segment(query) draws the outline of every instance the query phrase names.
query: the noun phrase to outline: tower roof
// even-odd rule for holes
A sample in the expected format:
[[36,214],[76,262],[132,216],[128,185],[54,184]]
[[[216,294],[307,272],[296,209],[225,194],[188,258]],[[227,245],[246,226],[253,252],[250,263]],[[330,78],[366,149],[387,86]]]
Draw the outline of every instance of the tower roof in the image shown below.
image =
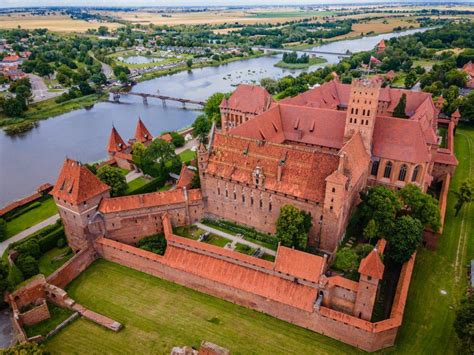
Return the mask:
[[358,271],[361,274],[375,278],[380,280],[383,276],[384,270],[384,265],[382,262],[377,248],[374,248],[361,262]]
[[152,141],[153,137],[144,124],[141,119],[142,118],[139,118],[137,124],[134,137],[137,141],[142,143],[148,141]]
[[453,118],[460,118],[461,116],[459,109],[458,109],[450,116]]
[[110,189],[109,186],[100,181],[91,171],[78,162],[70,159],[66,159],[63,165],[55,185],[50,194],[60,199],[75,204],[81,203]]
[[382,48],[386,48],[385,42],[383,38],[377,45],[377,48],[382,49]]
[[115,128],[116,127],[113,127],[110,135],[108,144],[107,149],[108,152],[118,152],[124,150],[127,146]]

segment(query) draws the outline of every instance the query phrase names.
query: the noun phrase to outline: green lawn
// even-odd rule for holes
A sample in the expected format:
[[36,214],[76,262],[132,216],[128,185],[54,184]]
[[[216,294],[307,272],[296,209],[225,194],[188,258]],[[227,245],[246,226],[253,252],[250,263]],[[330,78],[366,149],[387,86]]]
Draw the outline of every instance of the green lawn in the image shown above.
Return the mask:
[[194,152],[189,149],[187,149],[179,154],[179,156],[182,162],[183,162],[186,164],[187,164],[196,157],[196,152]]
[[41,201],[41,206],[28,211],[24,213],[10,221],[7,222],[7,239],[19,233],[24,230],[29,228],[50,217],[58,213],[57,208],[52,197]]
[[69,310],[70,309],[61,308],[51,303],[48,303],[48,307],[50,312],[51,318],[45,320],[39,323],[29,327],[27,326],[24,327],[26,332],[29,337],[37,335],[41,335],[45,336],[57,326],[67,319],[68,317],[72,315],[73,311]]
[[276,67],[290,69],[303,69],[308,68],[314,65],[321,64],[327,62],[326,58],[315,57],[310,58],[310,59],[308,63],[286,63],[282,60],[273,65]]
[[150,181],[142,177],[139,177],[129,182],[128,185],[127,189],[125,192],[126,195],[131,194],[136,190],[140,188],[150,182]]
[[39,260],[39,272],[47,276],[51,274],[61,266],[73,256],[71,249],[67,246],[63,248],[54,248],[42,255]]
[[[455,149],[459,164],[450,188],[444,233],[439,242],[439,246],[437,251],[420,250],[417,256],[414,272],[408,298],[403,325],[397,339],[397,344],[391,352],[403,354],[457,354],[458,341],[453,328],[453,321],[455,317],[455,310],[465,290],[467,283],[467,268],[468,261],[474,258],[474,244],[472,238],[474,234],[474,203],[463,207],[458,217],[454,217],[454,209],[455,197],[453,193],[459,186],[461,182],[469,176],[474,176],[474,127],[459,126],[455,138]],[[448,292],[444,296],[442,290]]]
[[199,228],[195,226],[191,225],[192,226],[186,226],[176,227],[173,229],[175,234],[181,236],[191,239],[196,240],[198,239],[200,235],[201,235],[206,232],[204,231]]
[[74,281],[67,290],[71,297],[86,307],[110,317],[122,323],[125,328],[116,334],[82,318],[74,322],[45,344],[46,350],[52,353],[94,353],[98,354],[113,353],[169,354],[172,347],[185,345],[198,347],[202,340],[207,340],[228,348],[235,354],[340,354],[357,353],[356,349],[332,339],[274,318],[151,276],[104,260],[98,260]]
[[223,247],[228,243],[232,241],[228,239],[211,233],[204,242],[210,244],[215,245],[221,247]]

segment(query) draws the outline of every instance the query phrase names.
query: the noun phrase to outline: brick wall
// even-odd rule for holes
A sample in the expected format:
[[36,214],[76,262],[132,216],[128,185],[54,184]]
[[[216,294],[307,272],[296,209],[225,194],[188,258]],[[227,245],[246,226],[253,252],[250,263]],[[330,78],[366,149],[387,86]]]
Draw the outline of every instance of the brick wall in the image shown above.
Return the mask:
[[[389,320],[392,324],[379,325],[379,323],[373,323],[321,306],[320,311],[308,312],[244,291],[179,270],[170,267],[163,263],[164,257],[128,246],[121,244],[120,249],[98,241],[96,246],[99,253],[105,259],[179,284],[267,314],[344,342],[368,351],[374,351],[394,344],[396,334],[401,322]],[[396,314],[403,313],[404,304],[408,290],[407,285],[410,281],[412,268],[407,267],[401,278],[397,290],[398,296],[394,304],[397,309]]]
[[82,250],[64,264],[57,270],[47,278],[47,282],[58,287],[63,288],[74,279],[83,271],[95,260],[97,256],[95,250],[91,247]]
[[20,320],[23,325],[30,326],[34,325],[46,319],[50,319],[50,314],[46,301],[43,299],[39,305],[26,312],[22,313],[19,314]]
[[44,299],[45,297],[44,285],[47,283],[43,275],[37,275],[33,280],[26,285],[9,295],[19,309],[25,306],[30,304],[39,299]]

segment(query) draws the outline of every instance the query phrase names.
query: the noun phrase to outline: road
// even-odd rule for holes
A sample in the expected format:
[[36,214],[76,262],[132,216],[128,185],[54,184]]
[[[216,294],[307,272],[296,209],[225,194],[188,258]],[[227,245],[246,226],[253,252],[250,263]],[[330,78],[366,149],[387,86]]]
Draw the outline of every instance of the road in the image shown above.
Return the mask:
[[274,250],[267,248],[255,243],[250,242],[244,239],[228,233],[219,230],[208,226],[201,223],[194,223],[197,227],[210,233],[212,233],[238,243],[244,244],[250,247],[255,249],[259,248],[261,249],[267,254],[274,256],[276,256],[276,252]]
[[54,224],[60,217],[58,213],[41,222],[25,230],[6,240],[0,243],[0,257],[5,252],[10,244],[23,239],[45,227]]
[[33,102],[37,102],[45,100],[61,95],[64,92],[62,91],[49,92],[43,78],[34,74],[27,74],[28,77],[32,86],[33,98]]

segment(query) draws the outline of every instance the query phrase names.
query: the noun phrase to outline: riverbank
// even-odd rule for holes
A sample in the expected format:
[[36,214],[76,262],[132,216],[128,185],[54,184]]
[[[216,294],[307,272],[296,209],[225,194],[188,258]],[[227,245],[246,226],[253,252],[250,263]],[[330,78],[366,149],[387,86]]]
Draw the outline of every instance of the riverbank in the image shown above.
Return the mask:
[[107,93],[89,95],[57,104],[54,97],[31,105],[25,115],[20,118],[6,118],[0,119],[0,127],[2,127],[7,134],[11,135],[23,133],[33,128],[37,121],[48,119],[78,109],[88,108],[101,101],[106,101],[108,97]]
[[287,63],[282,60],[273,65],[276,67],[287,69],[306,69],[314,65],[322,64],[327,62],[328,61],[324,58],[318,57],[314,57],[310,58],[308,63]]

